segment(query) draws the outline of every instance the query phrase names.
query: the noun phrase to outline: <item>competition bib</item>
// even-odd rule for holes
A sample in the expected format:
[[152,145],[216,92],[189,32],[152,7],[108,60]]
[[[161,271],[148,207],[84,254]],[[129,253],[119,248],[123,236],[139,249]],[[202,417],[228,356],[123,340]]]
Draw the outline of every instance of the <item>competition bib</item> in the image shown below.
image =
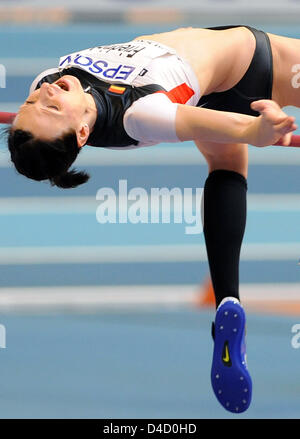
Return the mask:
[[153,59],[166,54],[176,54],[175,50],[154,41],[146,40],[137,40],[126,43],[109,45],[107,46],[100,46],[84,50],[60,57],[59,68],[60,70],[71,67],[79,68],[87,72],[104,81],[111,83],[122,83],[130,85],[135,78],[139,75],[144,75],[147,71],[147,66]]

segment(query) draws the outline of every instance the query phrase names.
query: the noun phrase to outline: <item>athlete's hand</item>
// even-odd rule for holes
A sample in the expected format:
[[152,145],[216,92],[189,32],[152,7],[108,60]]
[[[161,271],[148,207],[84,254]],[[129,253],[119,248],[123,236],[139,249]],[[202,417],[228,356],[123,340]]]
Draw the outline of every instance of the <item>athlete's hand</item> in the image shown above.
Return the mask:
[[261,115],[254,120],[250,135],[251,139],[251,144],[255,146],[261,147],[273,145],[280,140],[283,146],[290,145],[292,134],[298,127],[295,123],[295,117],[286,114],[274,100],[259,100],[254,102],[250,105],[253,110],[258,111]]

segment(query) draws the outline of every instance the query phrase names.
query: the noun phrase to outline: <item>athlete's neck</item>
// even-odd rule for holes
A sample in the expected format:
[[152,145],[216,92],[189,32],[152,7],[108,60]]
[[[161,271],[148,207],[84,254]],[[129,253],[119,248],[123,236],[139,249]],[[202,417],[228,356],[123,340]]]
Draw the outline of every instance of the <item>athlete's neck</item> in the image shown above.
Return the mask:
[[86,122],[87,122],[90,129],[90,132],[92,132],[97,118],[97,109],[93,96],[89,93],[87,93],[85,94],[87,106],[86,107]]

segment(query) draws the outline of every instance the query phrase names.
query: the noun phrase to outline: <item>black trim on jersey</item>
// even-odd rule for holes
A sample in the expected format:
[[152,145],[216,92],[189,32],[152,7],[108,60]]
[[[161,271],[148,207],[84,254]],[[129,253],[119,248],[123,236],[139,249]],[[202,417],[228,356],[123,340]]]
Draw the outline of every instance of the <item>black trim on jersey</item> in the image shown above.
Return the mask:
[[123,118],[126,110],[138,99],[144,96],[160,91],[165,91],[164,88],[156,84],[152,84],[136,87],[123,84],[115,84],[123,87],[126,89],[123,94],[118,94],[108,91],[112,83],[102,81],[89,73],[77,68],[71,67],[59,72],[47,75],[38,82],[36,89],[40,87],[43,82],[53,83],[64,75],[72,75],[78,78],[83,88],[88,90],[87,92],[92,94],[97,108],[97,118],[93,130],[88,139],[87,144],[91,146],[102,147],[123,147],[138,144],[138,140],[133,139],[126,133],[123,123]]

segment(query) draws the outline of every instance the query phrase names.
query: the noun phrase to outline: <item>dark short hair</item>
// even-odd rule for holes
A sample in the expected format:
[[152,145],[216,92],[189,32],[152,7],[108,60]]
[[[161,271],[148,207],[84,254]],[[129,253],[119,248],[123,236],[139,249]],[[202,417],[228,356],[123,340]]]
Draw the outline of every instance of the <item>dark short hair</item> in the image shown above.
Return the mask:
[[8,135],[8,146],[11,156],[11,160],[14,164],[17,171],[21,174],[29,178],[40,181],[49,179],[52,186],[57,186],[61,188],[73,188],[84,183],[89,179],[89,175],[84,172],[79,172],[75,169],[68,170],[81,150],[78,146],[76,133],[72,130],[65,133],[59,138],[52,141],[46,141],[35,138],[30,132],[10,127],[6,131]]

